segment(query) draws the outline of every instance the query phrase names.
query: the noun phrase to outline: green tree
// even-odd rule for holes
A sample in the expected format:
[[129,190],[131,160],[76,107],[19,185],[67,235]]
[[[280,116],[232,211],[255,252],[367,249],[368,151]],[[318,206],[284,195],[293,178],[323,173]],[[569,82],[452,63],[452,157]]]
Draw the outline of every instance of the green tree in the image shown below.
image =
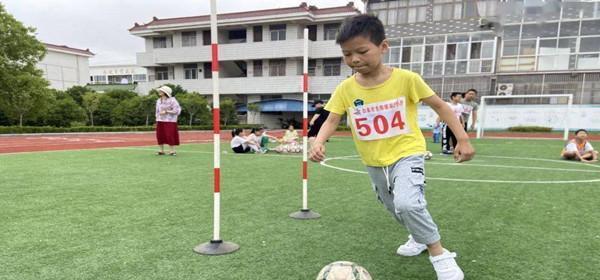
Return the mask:
[[47,88],[48,82],[42,78],[25,72],[7,77],[3,77],[3,80],[7,82],[1,90],[0,97],[0,106],[8,117],[22,126],[25,118],[34,119],[38,113],[42,112],[46,106],[44,101],[47,100]]
[[82,107],[86,110],[89,115],[89,120],[91,124],[91,126],[94,126],[94,114],[98,109],[100,102],[100,95],[96,93],[92,92],[86,92],[82,97]]
[[95,124],[99,125],[108,126],[112,126],[112,112],[119,103],[120,100],[116,98],[112,98],[112,97],[105,93],[100,96],[99,101],[98,109],[95,115]]
[[171,84],[165,84],[165,86],[169,86],[172,90],[172,96],[177,96],[178,98],[180,94],[186,94],[188,93],[184,88],[179,85]]
[[83,86],[74,86],[66,90],[66,93],[73,98],[73,100],[77,102],[79,105],[83,105],[83,96],[87,93],[91,91],[91,90]]
[[189,118],[189,123],[190,127],[194,122],[195,116],[209,115],[208,103],[206,99],[197,92],[193,92],[183,96],[183,97],[179,98],[179,102],[184,112],[188,114]]
[[148,126],[150,125],[150,121],[154,121],[155,117],[155,113],[157,97],[154,95],[148,94],[150,95],[142,96],[141,99],[141,104],[142,110],[145,116],[145,125]]
[[220,102],[220,121],[222,125],[228,125],[237,124],[238,122],[237,114],[236,109],[235,103],[233,100],[229,98],[225,98],[224,100]]
[[86,111],[75,101],[68,95],[64,95],[66,96],[57,98],[49,111],[48,115],[46,118],[46,124],[59,127],[70,127],[74,123],[85,123],[87,120]]
[[142,106],[142,97],[136,96],[122,101],[116,106],[112,112],[112,123],[115,125],[124,125],[131,126],[140,125],[144,123],[144,114]]
[[13,121],[22,125],[25,118],[35,119],[35,113],[43,110],[43,100],[47,93],[43,90],[47,87],[47,83],[41,76],[42,72],[36,68],[36,64],[42,59],[46,51],[44,45],[35,38],[35,29],[30,27],[26,27],[7,12],[0,2],[0,107],[6,116]]

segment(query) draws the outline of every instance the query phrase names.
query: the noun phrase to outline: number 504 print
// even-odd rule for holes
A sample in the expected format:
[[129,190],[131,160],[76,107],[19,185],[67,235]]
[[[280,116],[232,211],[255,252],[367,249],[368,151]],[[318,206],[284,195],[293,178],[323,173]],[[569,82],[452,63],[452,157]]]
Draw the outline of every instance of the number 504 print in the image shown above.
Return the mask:
[[406,110],[405,101],[405,97],[401,97],[397,99],[374,103],[348,109],[350,113],[352,126],[357,138],[364,141],[382,139],[410,133],[410,129],[405,122]]

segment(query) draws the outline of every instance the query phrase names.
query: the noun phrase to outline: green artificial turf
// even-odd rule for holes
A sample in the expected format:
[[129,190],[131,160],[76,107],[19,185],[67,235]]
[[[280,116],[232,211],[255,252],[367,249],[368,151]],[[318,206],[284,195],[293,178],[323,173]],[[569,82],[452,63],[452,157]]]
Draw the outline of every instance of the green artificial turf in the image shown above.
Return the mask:
[[[242,248],[233,254],[221,256],[202,256],[191,251],[194,247],[211,239],[213,231],[212,144],[182,145],[177,157],[155,156],[153,147],[126,148],[30,153],[0,155],[0,279],[259,279],[263,280],[314,279],[323,266],[337,260],[353,261],[365,267],[376,280],[436,279],[426,254],[411,258],[395,256],[395,249],[406,240],[407,231],[393,219],[376,200],[368,178],[349,138],[334,138],[328,145],[328,165],[355,171],[349,172],[311,163],[309,169],[309,207],[323,216],[319,220],[293,220],[287,216],[301,207],[301,156],[261,155],[238,155],[230,153],[226,142],[222,146],[221,236],[224,240],[237,243]],[[428,144],[435,157],[426,164],[429,209],[440,229],[445,247],[458,253],[457,259],[468,279],[597,279],[600,265],[600,166],[559,161],[557,156],[563,141],[541,140],[506,140],[488,139],[473,141],[478,153],[473,161],[463,164],[454,164],[451,158],[439,155],[439,144]],[[573,180],[596,180],[591,182],[569,183]],[[463,179],[471,181],[447,181],[447,179]]]

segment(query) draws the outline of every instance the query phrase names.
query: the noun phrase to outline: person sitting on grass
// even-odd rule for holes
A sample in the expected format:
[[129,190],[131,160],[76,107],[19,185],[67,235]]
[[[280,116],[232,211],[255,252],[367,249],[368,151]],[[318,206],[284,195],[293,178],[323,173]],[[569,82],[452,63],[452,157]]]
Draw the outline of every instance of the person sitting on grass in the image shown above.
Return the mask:
[[575,138],[570,140],[563,149],[561,153],[561,157],[566,160],[574,160],[589,163],[598,162],[598,153],[587,140],[588,136],[588,132],[584,129],[580,129],[575,132]]
[[243,130],[238,128],[234,128],[232,131],[232,137],[233,137],[230,144],[232,149],[235,153],[247,153],[251,151],[251,149],[248,144],[249,140],[243,135]]
[[259,143],[261,148],[265,150],[268,150],[268,143],[271,142],[277,142],[279,141],[278,138],[270,135],[266,133],[266,127],[261,127],[257,129],[258,137],[259,141],[257,142]]
[[297,131],[295,130],[293,125],[289,125],[287,130],[286,130],[284,135],[279,141],[281,144],[274,149],[276,152],[283,153],[298,153],[302,152],[302,146],[298,143],[298,139],[299,137]]
[[263,149],[261,146],[261,136],[263,131],[261,129],[253,128],[252,128],[248,136],[246,137],[248,141],[248,145],[253,152],[258,153],[265,153],[267,149]]

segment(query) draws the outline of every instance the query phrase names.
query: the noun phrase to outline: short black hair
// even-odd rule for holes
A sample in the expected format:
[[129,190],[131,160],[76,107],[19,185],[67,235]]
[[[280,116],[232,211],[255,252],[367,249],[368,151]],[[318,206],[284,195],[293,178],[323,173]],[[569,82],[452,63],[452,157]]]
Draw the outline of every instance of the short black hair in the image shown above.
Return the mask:
[[589,134],[587,130],[585,129],[577,129],[579,130],[575,131],[575,135],[576,135],[580,132],[586,132],[584,133]]
[[231,133],[232,133],[232,137],[239,135],[242,131],[242,129],[238,128],[234,128]]
[[462,97],[464,98],[468,92],[472,91],[476,94],[478,94],[478,93],[476,89],[471,89],[473,88],[469,89],[463,93],[462,92]]
[[357,36],[363,36],[369,39],[375,45],[379,46],[385,38],[385,31],[382,23],[375,15],[362,14],[345,19],[340,28],[336,38],[336,43],[341,44],[348,41]]
[[450,98],[454,98],[455,96],[460,95],[462,96],[463,93],[459,92],[452,92],[450,96]]

